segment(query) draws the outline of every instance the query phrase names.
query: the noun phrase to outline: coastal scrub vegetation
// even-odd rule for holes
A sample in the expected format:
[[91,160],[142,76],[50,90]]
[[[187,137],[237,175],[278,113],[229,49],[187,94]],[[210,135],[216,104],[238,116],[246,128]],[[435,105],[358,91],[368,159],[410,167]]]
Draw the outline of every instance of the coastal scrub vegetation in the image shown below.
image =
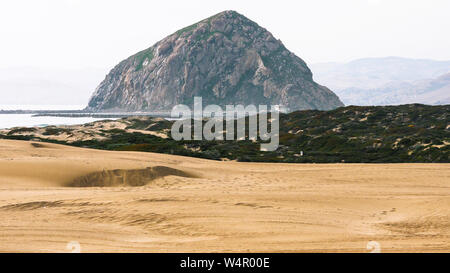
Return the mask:
[[[432,106],[414,104],[397,106],[348,106],[329,111],[307,110],[280,115],[280,146],[275,152],[260,152],[260,141],[193,141],[175,141],[170,136],[171,121],[152,118],[124,118],[116,122],[126,122],[124,129],[102,129],[97,133],[101,138],[92,137],[88,139],[71,141],[63,141],[59,138],[43,138],[32,129],[18,128],[3,132],[0,138],[29,140],[31,139],[71,145],[74,146],[108,150],[154,152],[204,158],[216,160],[232,160],[252,162],[329,163],[375,163],[450,162],[450,130],[449,119],[450,105]],[[53,127],[44,130],[49,134],[58,134],[67,133],[68,129],[60,130]],[[164,134],[168,137],[162,137],[154,133]]]

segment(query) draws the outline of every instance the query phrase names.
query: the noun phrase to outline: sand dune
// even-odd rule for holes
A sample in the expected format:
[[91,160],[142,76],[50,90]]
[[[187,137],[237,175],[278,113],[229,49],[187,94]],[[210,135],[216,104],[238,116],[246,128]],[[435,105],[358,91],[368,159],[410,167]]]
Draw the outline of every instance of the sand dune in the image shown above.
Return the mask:
[[374,240],[380,244],[382,252],[450,252],[450,164],[268,164],[224,162],[148,153],[99,151],[44,143],[0,140],[0,252],[69,252],[73,241],[80,243],[81,252],[250,252],[368,252],[367,243]]
[[189,178],[200,177],[196,175],[176,169],[163,166],[156,166],[154,167],[150,167],[143,169],[127,169],[105,170],[91,173],[87,175],[75,178],[71,183],[67,184],[67,186],[74,187],[102,187],[125,186],[133,186],[135,187],[147,185],[156,179],[168,176],[176,176]]

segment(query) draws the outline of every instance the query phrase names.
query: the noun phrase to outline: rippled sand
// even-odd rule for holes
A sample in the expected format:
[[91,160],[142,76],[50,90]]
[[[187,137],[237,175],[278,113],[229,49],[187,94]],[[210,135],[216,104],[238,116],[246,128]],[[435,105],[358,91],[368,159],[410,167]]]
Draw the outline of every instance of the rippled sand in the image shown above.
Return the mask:
[[382,252],[450,252],[450,164],[265,164],[209,161],[200,159],[149,153],[99,151],[42,143],[0,140],[0,252],[69,252],[77,241],[82,252],[330,252],[368,252],[368,241],[376,241]]

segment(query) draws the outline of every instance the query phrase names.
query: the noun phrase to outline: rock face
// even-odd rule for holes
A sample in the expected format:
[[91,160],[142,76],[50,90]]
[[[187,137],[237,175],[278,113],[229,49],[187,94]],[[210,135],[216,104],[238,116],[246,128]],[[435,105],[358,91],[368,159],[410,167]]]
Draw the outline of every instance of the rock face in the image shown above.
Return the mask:
[[314,82],[310,71],[305,62],[288,50],[265,29],[235,11],[226,11],[180,30],[155,44],[151,47],[134,55],[123,61],[113,68],[96,90],[90,100],[87,110],[94,111],[170,111],[174,105],[183,104],[192,105],[194,96],[203,96],[203,104],[217,104],[222,106],[230,104],[251,104],[282,105],[292,110],[313,109],[330,110],[344,105],[335,94],[327,88]]

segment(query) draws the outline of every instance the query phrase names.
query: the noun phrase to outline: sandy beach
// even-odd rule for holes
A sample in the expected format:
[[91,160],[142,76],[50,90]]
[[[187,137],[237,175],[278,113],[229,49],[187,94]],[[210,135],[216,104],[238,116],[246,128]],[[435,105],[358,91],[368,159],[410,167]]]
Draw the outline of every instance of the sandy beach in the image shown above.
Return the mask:
[[81,252],[369,252],[366,245],[371,241],[378,242],[381,252],[450,252],[450,164],[266,164],[210,161],[201,159],[150,153],[101,151],[37,142],[0,140],[0,252],[70,252],[70,242],[79,242]]

